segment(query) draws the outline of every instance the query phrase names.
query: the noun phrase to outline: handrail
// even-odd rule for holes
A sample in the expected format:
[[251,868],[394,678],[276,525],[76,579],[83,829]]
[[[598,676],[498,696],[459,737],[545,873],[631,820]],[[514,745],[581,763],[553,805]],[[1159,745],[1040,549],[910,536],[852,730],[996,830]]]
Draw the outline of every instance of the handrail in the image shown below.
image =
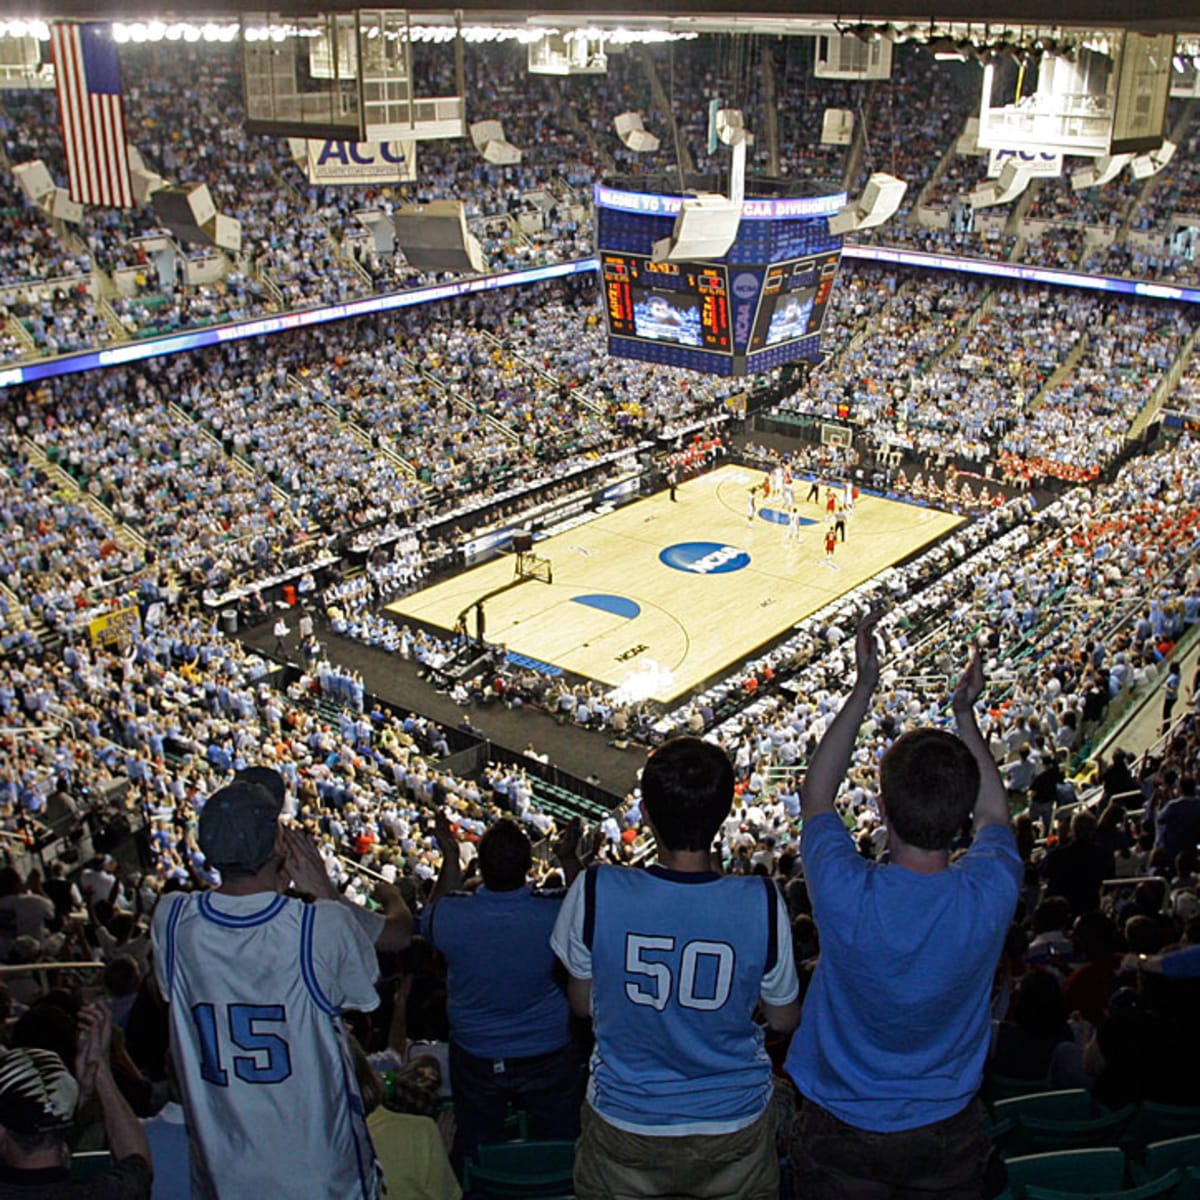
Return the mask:
[[[421,366],[419,370],[423,379],[435,387],[443,394],[449,396],[453,404],[474,414],[492,429],[511,442],[519,444],[522,436],[511,427],[502,421],[477,401],[465,399],[450,388],[449,384],[437,376],[428,368]],[[494,336],[485,331],[484,336],[493,340],[502,346]]]
[[[1130,199],[1113,243],[1127,247],[1134,217],[1145,207],[1167,173],[1158,171],[1148,177],[1137,194]],[[1195,98],[1186,100],[1176,122],[1166,136],[1178,145],[1185,145],[1188,133],[1196,106]]]
[[107,963],[95,961],[73,961],[61,962],[53,961],[22,964],[6,964],[0,965],[0,978],[12,975],[29,973],[41,970],[62,970],[105,969]]
[[40,279],[33,279],[0,286],[0,303],[8,304],[19,295],[32,296],[40,300],[42,291],[54,292],[58,290],[71,291],[83,281],[95,286],[95,282],[91,273],[81,271],[73,274]]
[[[175,401],[168,401],[168,409],[176,419],[182,421],[190,428],[195,430],[200,437],[221,451],[233,464],[234,469],[248,478],[254,480],[267,477],[259,475],[244,457],[226,450],[223,442],[204,420],[196,417],[191,414]],[[272,483],[278,501],[286,501],[286,494]]]
[[1101,881],[1100,889],[1122,887],[1149,882],[1162,884],[1165,888],[1169,882],[1161,876],[1137,876],[1133,877],[1108,879]]
[[388,881],[385,876],[344,855],[338,855],[336,856],[339,861],[351,868],[371,877],[386,883]]
[[22,439],[22,447],[30,462],[59,484],[62,489],[70,494],[75,502],[89,511],[110,529],[117,544],[124,549],[145,549],[147,542],[145,537],[123,521],[119,520],[112,510],[83,487],[59,463],[51,461],[44,449],[31,437],[27,435]]
[[1027,413],[1032,416],[1042,407],[1050,395],[1074,373],[1080,362],[1091,346],[1092,337],[1090,331],[1084,330],[1064,358],[1054,370],[1027,406]]
[[1200,339],[1200,328],[1197,328],[1184,343],[1168,369],[1163,375],[1150,397],[1135,417],[1126,434],[1127,441],[1139,440],[1143,433],[1159,414],[1167,401],[1177,388],[1187,369]]

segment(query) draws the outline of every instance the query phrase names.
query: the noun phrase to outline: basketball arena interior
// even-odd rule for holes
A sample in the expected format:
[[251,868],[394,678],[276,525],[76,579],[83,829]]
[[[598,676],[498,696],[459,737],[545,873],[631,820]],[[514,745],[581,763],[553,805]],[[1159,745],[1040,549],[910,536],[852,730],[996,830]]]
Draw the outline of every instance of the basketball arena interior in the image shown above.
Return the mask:
[[[7,1030],[55,989],[114,1001],[106,967],[126,950],[137,973],[112,1009],[125,1017],[154,983],[141,937],[160,894],[220,883],[199,842],[204,800],[249,767],[277,771],[337,890],[364,902],[379,882],[400,889],[417,917],[443,869],[444,821],[470,849],[501,819],[527,831],[538,883],[567,884],[555,846],[572,830],[599,860],[644,867],[657,857],[638,782],[649,753],[684,733],[722,747],[733,765],[736,807],[716,846],[725,872],[776,876],[789,906],[798,963],[817,960],[812,921],[787,884],[799,877],[800,781],[855,678],[855,629],[879,605],[880,682],[836,803],[863,856],[886,853],[875,768],[908,729],[954,727],[954,687],[977,646],[988,685],[979,725],[1010,796],[1025,868],[1017,964],[1045,934],[1046,860],[1070,841],[1076,814],[1099,817],[1110,858],[1092,907],[1112,924],[1111,953],[1156,955],[1199,938],[1195,820],[1181,840],[1160,818],[1197,771],[1197,631],[1200,614],[1200,11],[1188,4],[898,4],[795,13],[773,2],[734,12],[714,2],[643,10],[497,2],[391,10],[327,4],[257,9],[66,3],[0,16],[0,830],[15,896],[49,896],[55,917],[0,920]],[[1179,1072],[1165,1068],[1114,1135],[1050,1144],[1017,1122],[1011,1152],[1122,1146],[1120,1186],[1155,1174],[1119,1137],[1200,1136]],[[152,1117],[167,1095],[164,1068],[134,1021],[126,1092],[139,1116]],[[413,1039],[449,1041],[431,999],[411,1019]],[[1032,779],[1054,767],[1049,812],[1036,813]],[[1057,978],[1089,960],[1077,940]],[[1145,1115],[1164,1097],[1188,1116]],[[420,960],[415,996],[436,970]]]

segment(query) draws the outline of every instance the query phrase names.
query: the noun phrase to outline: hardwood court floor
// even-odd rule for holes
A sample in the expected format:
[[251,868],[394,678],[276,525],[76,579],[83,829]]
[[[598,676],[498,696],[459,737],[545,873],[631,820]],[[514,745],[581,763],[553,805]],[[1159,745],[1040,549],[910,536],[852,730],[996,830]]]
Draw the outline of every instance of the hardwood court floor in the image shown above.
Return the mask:
[[[803,503],[809,484],[796,484],[796,498],[806,519],[798,540],[791,540],[771,497],[751,522],[746,515],[749,489],[765,480],[762,472],[731,464],[681,486],[673,504],[665,491],[535,544],[535,552],[553,563],[553,584],[530,580],[486,602],[486,637],[515,651],[611,686],[623,685],[665,703],[742,659],[823,605],[960,524],[960,517],[934,509],[860,495],[844,543],[838,541],[833,567],[824,561],[825,503]],[[450,631],[458,614],[485,593],[513,579],[516,558],[506,555],[388,605],[390,612]]]

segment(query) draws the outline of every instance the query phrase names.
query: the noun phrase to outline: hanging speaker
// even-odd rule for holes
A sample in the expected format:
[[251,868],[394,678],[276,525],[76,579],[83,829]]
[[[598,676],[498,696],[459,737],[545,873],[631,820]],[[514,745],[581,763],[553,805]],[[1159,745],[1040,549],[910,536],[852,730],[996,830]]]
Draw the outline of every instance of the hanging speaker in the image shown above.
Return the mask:
[[467,229],[464,206],[461,201],[436,201],[423,206],[407,206],[393,214],[396,244],[410,264],[417,269],[481,272],[486,266],[479,242]]
[[823,117],[821,140],[822,145],[849,145],[853,137],[854,123],[854,111],[847,109],[830,108],[825,110]]
[[1028,167],[1010,161],[1004,165],[999,176],[996,180],[977,186],[970,195],[970,202],[973,208],[980,208],[1009,202],[1022,194],[1029,184],[1031,177]]
[[646,130],[640,113],[630,111],[618,115],[614,120],[614,128],[623,144],[630,150],[640,153],[657,151],[660,144],[659,138]]
[[204,244],[211,244],[211,239],[204,226],[217,214],[207,184],[193,183],[166,187],[154,192],[151,197],[151,203],[159,223],[182,241]]
[[43,198],[54,192],[56,185],[43,161],[38,159],[19,164],[12,168],[12,173],[22,193],[31,204],[39,205]]
[[680,214],[676,218],[672,235],[653,244],[652,261],[684,261],[718,259],[725,255],[736,238],[741,218],[742,205],[720,195],[707,195],[683,200]]

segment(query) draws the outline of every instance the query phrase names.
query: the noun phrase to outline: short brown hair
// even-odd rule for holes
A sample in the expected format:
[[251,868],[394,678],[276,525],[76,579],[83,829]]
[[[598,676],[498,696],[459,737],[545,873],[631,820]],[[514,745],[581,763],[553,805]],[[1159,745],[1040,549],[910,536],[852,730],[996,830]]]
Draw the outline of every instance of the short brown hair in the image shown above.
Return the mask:
[[481,838],[477,850],[477,858],[484,885],[491,891],[513,891],[524,885],[532,863],[532,848],[528,837],[516,822],[507,817],[492,824]]
[[644,812],[653,826],[663,847],[675,851],[710,851],[722,823],[729,814],[733,802],[734,772],[728,757],[720,747],[694,737],[680,736],[668,741],[650,755],[643,770],[641,781]]
[[972,813],[978,797],[980,777],[978,764],[964,743],[948,731],[927,728],[910,731],[898,739],[885,754],[880,766],[881,792],[890,824],[903,841],[916,848],[933,851],[948,849]]

